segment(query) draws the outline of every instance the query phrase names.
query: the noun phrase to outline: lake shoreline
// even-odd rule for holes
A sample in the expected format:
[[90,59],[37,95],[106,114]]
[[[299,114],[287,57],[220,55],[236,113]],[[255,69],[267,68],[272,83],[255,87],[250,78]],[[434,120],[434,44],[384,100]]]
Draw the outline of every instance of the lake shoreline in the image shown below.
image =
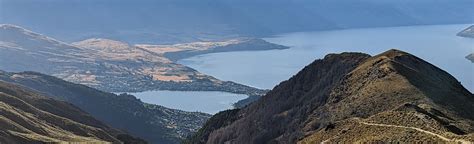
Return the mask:
[[[280,34],[263,39],[269,42],[290,47],[289,49],[277,50],[242,52],[216,53],[200,55],[180,60],[177,62],[207,74],[212,75],[219,79],[232,81],[251,86],[266,89],[271,89],[279,83],[289,78],[306,64],[323,57],[327,54],[331,53],[350,52],[364,52],[370,54],[376,54],[394,48],[403,50],[419,56],[447,71],[457,78],[470,91],[474,91],[474,78],[465,73],[474,70],[471,62],[465,59],[465,56],[472,53],[473,40],[455,36],[459,32],[472,24],[451,24],[449,25],[433,25],[390,27],[320,31],[303,32]],[[457,63],[452,63],[453,59]]]
[[[278,37],[274,37],[266,39],[270,42],[290,46],[290,49],[278,50],[256,51],[240,51],[204,54],[177,61],[179,63],[213,76],[223,80],[235,81],[243,84],[270,89],[279,83],[289,78],[297,71],[303,68],[305,64],[309,63],[329,53],[335,53],[351,51],[360,52],[365,52],[372,54],[392,48],[400,48],[414,53],[438,66],[452,74],[469,90],[471,86],[468,75],[461,75],[465,71],[474,70],[471,62],[465,59],[465,52],[469,51],[468,46],[473,42],[455,35],[458,29],[462,29],[465,25],[442,25],[442,26],[377,28],[372,31],[366,29],[360,30],[345,30],[301,33],[297,34],[292,33]],[[227,103],[229,107],[232,103],[235,107],[242,107],[249,103],[258,99],[258,97],[248,95]],[[418,39],[429,39],[435,41],[446,41],[444,45],[435,44],[434,46],[428,41],[420,43]],[[456,60],[455,65],[443,59]],[[439,60],[438,52],[445,55]],[[445,50],[444,47],[449,47],[453,50]],[[432,51],[425,51],[428,47]],[[383,38],[379,35],[388,35]],[[168,91],[172,93],[181,91]],[[343,41],[349,41],[345,45]],[[187,98],[192,97],[190,93]],[[432,52],[436,54],[427,53],[425,52]],[[368,43],[370,47],[365,47]],[[179,104],[179,99],[175,101]]]
[[220,111],[230,109],[235,109],[234,104],[238,101],[249,98],[249,96],[242,94],[235,94],[226,92],[214,91],[169,91],[165,90],[163,91],[157,90],[152,91],[148,91],[135,93],[126,93],[132,95],[146,103],[159,105],[170,108],[175,109],[191,112],[201,112],[209,114],[214,114]]
[[163,56],[175,62],[179,60],[202,55],[216,53],[232,52],[245,51],[257,51],[276,50],[280,50],[289,49],[290,47],[269,42],[259,38],[246,38],[242,40],[245,42],[235,44],[231,44],[224,46],[218,46],[216,47],[203,50],[187,50],[172,52],[166,52]]

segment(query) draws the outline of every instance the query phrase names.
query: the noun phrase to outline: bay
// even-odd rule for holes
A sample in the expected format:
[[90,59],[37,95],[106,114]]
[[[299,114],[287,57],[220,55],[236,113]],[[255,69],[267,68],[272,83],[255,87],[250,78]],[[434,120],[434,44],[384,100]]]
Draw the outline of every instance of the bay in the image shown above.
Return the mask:
[[180,63],[198,70],[203,73],[214,76],[223,80],[228,80],[260,88],[270,89],[282,81],[286,80],[310,63],[316,59],[319,59],[330,53],[353,52],[361,52],[373,55],[381,53],[390,49],[397,49],[405,51],[415,55],[445,70],[458,79],[470,92],[474,91],[474,64],[467,60],[465,56],[474,52],[474,39],[455,36],[459,32],[470,25],[464,24],[458,24],[456,25],[436,25],[377,28],[355,29],[324,31],[291,33],[279,35],[264,39],[270,42],[292,47],[290,49],[280,50],[215,53],[196,56],[178,61]]

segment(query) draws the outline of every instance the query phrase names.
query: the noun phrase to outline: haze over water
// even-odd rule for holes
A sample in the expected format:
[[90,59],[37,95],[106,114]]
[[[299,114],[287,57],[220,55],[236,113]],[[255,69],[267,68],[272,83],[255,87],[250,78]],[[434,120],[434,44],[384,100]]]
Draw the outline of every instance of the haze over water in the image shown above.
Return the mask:
[[[330,53],[353,52],[361,52],[373,55],[378,54],[393,48],[402,50],[415,55],[445,70],[458,79],[470,92],[474,91],[474,64],[464,57],[470,53],[474,52],[474,39],[459,37],[455,34],[469,25],[438,25],[434,26],[419,26],[380,28],[357,29],[292,33],[279,35],[271,38],[266,38],[267,41],[292,47],[290,49],[282,50],[258,51],[230,52],[209,54],[192,57],[178,62],[191,67],[206,74],[211,75],[223,80],[228,80],[260,88],[270,89],[282,81],[286,80],[316,59],[319,59]],[[232,104],[248,96],[221,92],[206,92],[158,91],[149,91],[133,94],[145,102],[188,111],[199,111],[213,114],[219,111],[232,108]]]
[[229,80],[248,85],[257,87],[270,89],[282,81],[286,80],[296,73],[301,69],[316,59],[319,59],[330,53],[351,52],[362,52],[374,55],[393,48],[402,50],[415,55],[445,70],[455,77],[468,89],[472,92],[474,91],[474,64],[465,58],[466,55],[474,52],[474,39],[459,37],[455,34],[459,32],[470,25],[461,24],[459,25],[408,26],[404,27],[374,28],[325,31],[292,33],[279,35],[271,38],[266,38],[267,41],[292,47],[290,49],[265,51],[215,53],[197,56],[178,61],[180,63],[189,66],[202,72],[216,77],[223,80]]

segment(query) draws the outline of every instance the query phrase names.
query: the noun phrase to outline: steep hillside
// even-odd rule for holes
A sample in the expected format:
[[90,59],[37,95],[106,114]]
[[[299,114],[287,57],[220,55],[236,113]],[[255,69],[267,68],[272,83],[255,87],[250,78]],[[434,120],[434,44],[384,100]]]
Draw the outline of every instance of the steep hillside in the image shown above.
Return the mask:
[[209,128],[205,127],[197,134],[210,133],[199,137],[194,137],[192,143],[271,143],[275,142],[284,143],[355,142],[397,141],[402,142],[424,141],[459,142],[474,141],[474,95],[468,91],[453,77],[444,71],[410,54],[396,50],[391,50],[381,54],[371,57],[365,54],[355,53],[330,54],[323,59],[317,60],[288,80],[281,83],[258,101],[236,112],[231,113],[226,112],[232,120],[224,118],[216,121],[230,121],[231,124],[222,125],[218,128]]
[[49,142],[53,143],[64,142],[78,142],[101,143],[111,142],[112,143],[128,143],[131,139],[135,142],[144,142],[127,135],[124,133],[109,127],[78,108],[68,103],[51,99],[44,96],[34,91],[12,84],[0,80],[0,143],[34,143]]
[[65,80],[90,86],[102,90],[110,92],[131,92],[151,90],[176,90],[199,91],[221,91],[251,95],[263,95],[265,91],[228,81],[222,81],[210,76],[201,73],[191,68],[173,62],[159,54],[121,42],[107,39],[89,39],[69,45],[46,36],[32,32],[17,26],[4,24],[0,26],[0,69],[13,72],[24,71],[35,71],[55,76]]
[[196,131],[211,116],[207,114],[195,112],[188,112],[166,108],[161,106],[143,103],[138,99],[131,95],[123,94],[117,95],[100,91],[83,85],[71,83],[54,77],[32,72],[11,73],[5,72],[0,72],[0,80],[21,85],[35,90],[55,99],[61,100],[72,103],[96,118],[114,127],[128,132],[139,137],[143,138],[152,143],[179,143],[185,137]]
[[456,35],[458,36],[465,37],[474,38],[474,25],[471,26],[463,30]]

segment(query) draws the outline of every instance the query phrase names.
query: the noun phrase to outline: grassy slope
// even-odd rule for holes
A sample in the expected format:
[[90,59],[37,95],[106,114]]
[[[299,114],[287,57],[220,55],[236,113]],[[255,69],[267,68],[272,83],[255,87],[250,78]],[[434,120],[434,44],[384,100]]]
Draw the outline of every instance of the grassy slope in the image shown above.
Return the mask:
[[117,95],[100,91],[83,85],[71,83],[54,77],[33,72],[13,73],[1,72],[0,79],[25,86],[45,94],[53,98],[69,102],[89,113],[96,118],[114,127],[128,132],[133,135],[138,136],[152,143],[179,143],[184,137],[197,130],[211,115],[195,112],[188,112],[166,108],[161,106],[143,103],[138,99],[133,96],[125,94]]
[[391,50],[382,54],[371,57],[363,54],[353,53],[348,53],[328,55],[324,59],[316,61],[306,67],[296,75],[280,84],[261,99],[233,115],[240,117],[229,124],[209,131],[209,136],[204,136],[194,143],[222,143],[230,141],[238,143],[266,143],[271,142],[288,143],[351,142],[378,141],[400,141],[405,142],[414,140],[427,141],[444,141],[448,142],[471,141],[474,131],[474,96],[468,91],[453,77],[444,71],[410,54],[396,50]]
[[0,136],[0,142],[11,143],[53,142],[97,142],[101,143],[110,142],[117,143],[121,142],[115,136],[121,133],[107,126],[71,104],[60,101],[53,100],[21,87],[0,81],[0,125],[1,129]]

